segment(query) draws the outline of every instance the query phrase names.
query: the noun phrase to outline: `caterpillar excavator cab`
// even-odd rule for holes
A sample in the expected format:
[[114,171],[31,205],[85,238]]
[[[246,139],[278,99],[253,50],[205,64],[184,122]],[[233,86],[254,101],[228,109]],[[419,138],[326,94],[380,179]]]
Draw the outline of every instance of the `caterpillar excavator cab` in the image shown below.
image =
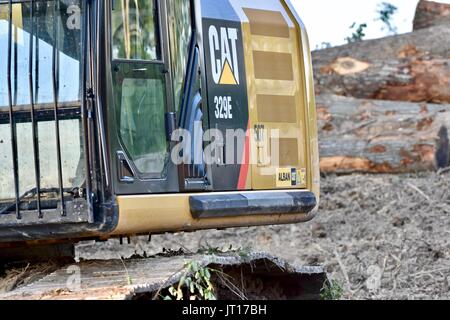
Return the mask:
[[290,2],[284,0],[0,0],[0,247],[53,243],[183,231],[305,222],[313,218],[319,198],[319,173],[316,116],[310,52],[305,28]]

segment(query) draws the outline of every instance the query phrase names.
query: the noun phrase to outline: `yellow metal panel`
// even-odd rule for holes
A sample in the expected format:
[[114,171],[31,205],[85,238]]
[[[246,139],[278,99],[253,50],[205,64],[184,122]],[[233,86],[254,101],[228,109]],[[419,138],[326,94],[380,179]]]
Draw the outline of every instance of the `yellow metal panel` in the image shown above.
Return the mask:
[[169,195],[129,196],[120,196],[117,200],[119,207],[119,222],[117,228],[110,236],[151,234],[158,234],[168,232],[172,232],[191,231],[203,229],[219,228],[240,227],[279,224],[289,224],[310,221],[314,216],[314,214],[305,214],[301,213],[297,214],[282,215],[248,216],[234,217],[230,218],[194,219],[190,213],[189,200],[189,194],[173,194]]
[[[308,165],[309,143],[307,139],[308,122],[305,86],[299,30],[294,23],[292,17],[280,1],[271,0],[266,7],[273,6],[271,16],[284,20],[283,25],[288,26],[289,31],[288,38],[255,32],[255,20],[258,20],[258,29],[264,24],[269,25],[271,20],[267,19],[255,18],[249,7],[243,10],[248,18],[249,23],[243,22],[244,44],[248,89],[251,127],[263,127],[269,134],[276,132],[275,136],[265,142],[253,141],[251,150],[253,163],[252,168],[252,188],[260,190],[281,188],[277,183],[277,171],[286,169],[302,172],[302,177],[307,178],[310,174]],[[268,98],[271,96],[284,96],[294,105],[293,109],[286,107],[287,103]],[[290,188],[305,188],[309,185],[303,180],[299,185]]]

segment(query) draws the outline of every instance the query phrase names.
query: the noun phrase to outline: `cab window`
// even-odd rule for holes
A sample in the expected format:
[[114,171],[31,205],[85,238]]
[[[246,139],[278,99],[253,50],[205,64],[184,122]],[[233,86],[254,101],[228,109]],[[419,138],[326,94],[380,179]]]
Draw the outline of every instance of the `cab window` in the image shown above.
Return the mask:
[[171,0],[167,2],[167,4],[169,31],[169,35],[171,54],[173,80],[174,102],[176,111],[179,111],[187,64],[189,52],[189,46],[192,34],[191,7],[190,0]]
[[112,15],[112,38],[113,44],[112,53],[113,59],[140,60],[160,60],[160,55],[156,3],[150,0],[114,0],[114,5]]

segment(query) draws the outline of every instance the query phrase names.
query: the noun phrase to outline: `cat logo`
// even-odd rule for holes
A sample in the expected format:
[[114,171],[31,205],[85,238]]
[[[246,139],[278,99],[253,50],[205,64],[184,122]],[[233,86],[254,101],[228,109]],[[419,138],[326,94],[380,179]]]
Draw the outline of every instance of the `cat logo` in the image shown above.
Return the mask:
[[239,66],[237,52],[238,30],[235,28],[229,28],[221,27],[219,31],[215,26],[211,25],[209,28],[209,38],[211,61],[211,67],[214,83],[220,85],[239,85]]

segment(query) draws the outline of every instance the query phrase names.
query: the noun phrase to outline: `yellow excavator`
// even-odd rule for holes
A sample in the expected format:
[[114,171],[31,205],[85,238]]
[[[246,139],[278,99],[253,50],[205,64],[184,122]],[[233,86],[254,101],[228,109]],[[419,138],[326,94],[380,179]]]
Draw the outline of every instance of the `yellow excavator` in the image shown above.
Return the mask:
[[81,241],[177,232],[306,222],[314,218],[319,199],[318,141],[312,70],[307,33],[291,2],[284,0],[0,0],[0,255],[16,247],[24,254],[31,254],[34,248]]

